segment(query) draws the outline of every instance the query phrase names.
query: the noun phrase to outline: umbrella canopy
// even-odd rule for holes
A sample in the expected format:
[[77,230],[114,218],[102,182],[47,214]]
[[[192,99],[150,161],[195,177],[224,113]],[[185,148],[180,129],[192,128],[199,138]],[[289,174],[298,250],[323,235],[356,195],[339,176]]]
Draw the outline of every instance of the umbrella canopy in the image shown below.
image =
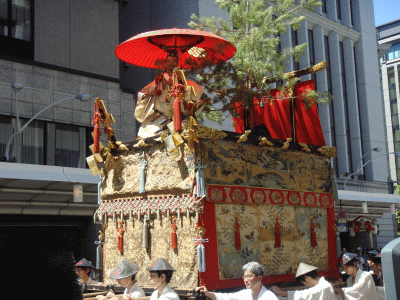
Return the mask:
[[168,51],[178,51],[179,55],[178,68],[187,69],[204,66],[217,63],[232,58],[237,49],[228,41],[210,32],[187,29],[166,29],[147,32],[137,35],[120,44],[115,51],[116,56],[121,60],[130,64],[148,68],[163,68],[167,55]]

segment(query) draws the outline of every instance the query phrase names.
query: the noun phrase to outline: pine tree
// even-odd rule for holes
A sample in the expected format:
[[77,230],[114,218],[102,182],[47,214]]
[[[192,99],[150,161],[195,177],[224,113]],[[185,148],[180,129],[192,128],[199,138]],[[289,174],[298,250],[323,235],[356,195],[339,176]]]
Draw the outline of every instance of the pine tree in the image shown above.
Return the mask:
[[[299,14],[302,9],[313,10],[322,3],[318,0],[277,0],[273,1],[259,0],[215,0],[220,8],[227,11],[229,15],[229,19],[198,17],[192,14],[192,20],[189,24],[192,28],[209,31],[226,39],[236,47],[236,55],[229,61],[220,63],[204,68],[193,68],[189,76],[196,78],[199,84],[205,87],[207,96],[211,98],[211,104],[222,102],[222,109],[218,111],[209,111],[205,113],[207,118],[216,121],[220,120],[220,112],[229,110],[233,115],[232,104],[240,101],[246,110],[252,105],[253,96],[267,95],[272,88],[271,81],[284,81],[279,90],[286,92],[295,85],[299,78],[288,79],[284,76],[288,63],[288,58],[292,57],[298,62],[306,47],[306,43],[289,48],[281,49],[280,44],[280,36],[286,33],[289,27],[296,31],[305,17]],[[306,104],[310,106],[315,103],[329,103],[331,97],[326,93],[319,93],[311,90],[305,97]],[[231,87],[241,87],[236,89]]]

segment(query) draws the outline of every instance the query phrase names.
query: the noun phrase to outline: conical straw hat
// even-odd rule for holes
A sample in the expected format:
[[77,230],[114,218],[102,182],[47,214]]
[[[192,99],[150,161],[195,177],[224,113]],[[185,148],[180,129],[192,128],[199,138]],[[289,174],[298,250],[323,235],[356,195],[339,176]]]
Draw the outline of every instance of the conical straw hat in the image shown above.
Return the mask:
[[300,263],[295,276],[296,278],[300,276],[315,270],[317,270],[317,267],[312,266],[304,263]]

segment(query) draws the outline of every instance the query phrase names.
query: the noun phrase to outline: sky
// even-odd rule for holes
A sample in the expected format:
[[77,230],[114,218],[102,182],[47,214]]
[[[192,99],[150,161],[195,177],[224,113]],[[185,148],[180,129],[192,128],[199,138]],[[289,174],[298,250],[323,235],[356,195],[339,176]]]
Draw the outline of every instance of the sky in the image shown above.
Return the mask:
[[400,19],[400,0],[373,0],[374,8],[375,22],[375,26],[376,26],[398,19]]

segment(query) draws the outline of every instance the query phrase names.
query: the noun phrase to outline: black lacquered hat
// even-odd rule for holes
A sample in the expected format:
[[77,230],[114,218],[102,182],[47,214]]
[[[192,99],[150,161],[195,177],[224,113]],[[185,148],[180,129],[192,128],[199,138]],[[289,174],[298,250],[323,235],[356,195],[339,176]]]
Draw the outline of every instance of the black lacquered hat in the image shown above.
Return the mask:
[[109,277],[113,279],[120,279],[124,278],[129,277],[137,273],[140,269],[138,265],[124,260],[122,260],[116,267],[116,268],[109,273]]
[[78,263],[77,262],[75,266],[78,267],[88,267],[94,269],[95,269],[95,268],[90,261],[89,261],[85,258],[81,259]]

